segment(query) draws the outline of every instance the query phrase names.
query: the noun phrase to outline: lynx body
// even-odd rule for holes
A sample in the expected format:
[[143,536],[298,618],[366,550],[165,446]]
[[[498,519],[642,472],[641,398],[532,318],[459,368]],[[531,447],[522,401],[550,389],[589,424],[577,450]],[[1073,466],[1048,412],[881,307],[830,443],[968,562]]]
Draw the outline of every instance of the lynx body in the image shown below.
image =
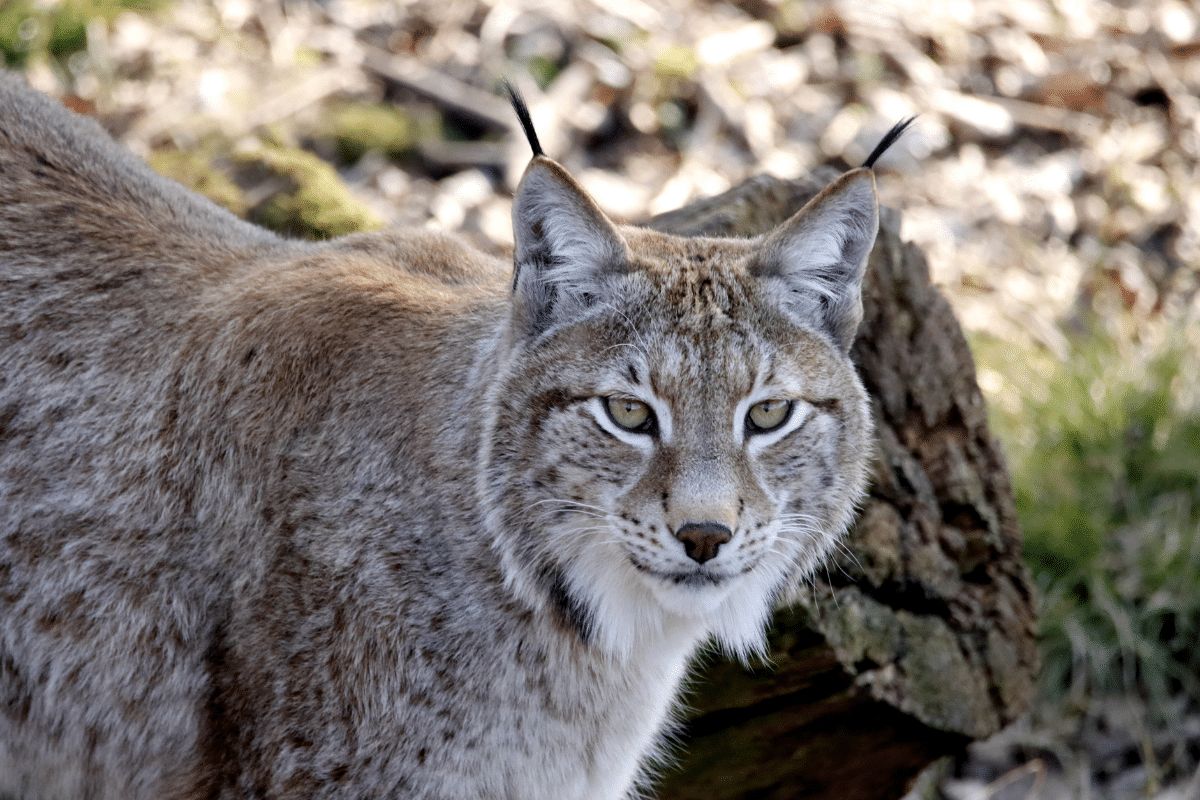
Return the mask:
[[515,260],[493,259],[446,235],[412,231],[355,236],[320,244],[290,242],[246,223],[151,172],[96,127],[0,73],[0,796],[15,798],[478,798],[616,800],[638,792],[692,652],[709,637],[740,656],[761,649],[765,621],[780,591],[810,575],[846,528],[863,489],[871,439],[867,400],[846,353],[860,317],[859,286],[878,221],[871,172],[851,171],[774,233],[757,240],[684,239],[610,223],[558,164],[533,159],[514,200]]

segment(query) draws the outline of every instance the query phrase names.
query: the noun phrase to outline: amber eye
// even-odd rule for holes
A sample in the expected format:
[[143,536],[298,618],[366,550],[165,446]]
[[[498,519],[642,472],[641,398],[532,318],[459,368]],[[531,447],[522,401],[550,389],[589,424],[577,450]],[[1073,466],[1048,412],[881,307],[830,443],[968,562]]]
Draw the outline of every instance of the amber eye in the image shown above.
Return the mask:
[[605,400],[605,406],[611,420],[620,427],[631,432],[646,433],[652,433],[654,429],[655,418],[648,405],[640,401],[628,398],[610,397]]
[[747,433],[759,433],[772,431],[782,426],[790,416],[793,405],[792,401],[777,399],[769,399],[755,404],[749,409],[746,419],[746,425]]

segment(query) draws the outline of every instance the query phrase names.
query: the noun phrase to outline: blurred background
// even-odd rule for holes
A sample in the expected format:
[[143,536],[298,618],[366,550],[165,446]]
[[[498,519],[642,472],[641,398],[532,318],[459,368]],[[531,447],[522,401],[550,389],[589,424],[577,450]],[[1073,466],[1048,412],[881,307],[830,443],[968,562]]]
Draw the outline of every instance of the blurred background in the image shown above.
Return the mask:
[[529,154],[496,87],[505,74],[525,91],[547,152],[565,164],[612,215],[633,221],[724,190],[759,171],[793,178],[823,165],[856,166],[893,121],[920,112],[916,128],[881,162],[880,191],[885,203],[903,211],[903,235],[921,247],[971,340],[996,434],[1006,447],[1026,538],[1026,557],[1041,592],[1042,696],[1029,718],[946,766],[921,791],[940,798],[1200,798],[1200,71],[1200,8],[1182,0],[835,1],[773,0],[438,0],[406,3],[365,0],[0,0],[0,62],[81,113],[90,114],[156,169],[252,220],[294,236],[321,238],[397,224],[462,230],[486,247],[511,242],[508,195]]

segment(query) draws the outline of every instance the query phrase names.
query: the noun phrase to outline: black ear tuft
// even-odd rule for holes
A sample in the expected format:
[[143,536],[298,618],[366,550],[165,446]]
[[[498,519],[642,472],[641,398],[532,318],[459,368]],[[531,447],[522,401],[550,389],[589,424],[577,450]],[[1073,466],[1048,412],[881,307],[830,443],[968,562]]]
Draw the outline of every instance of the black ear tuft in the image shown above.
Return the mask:
[[575,319],[590,306],[603,299],[613,278],[627,272],[630,259],[629,248],[619,231],[587,194],[560,165],[547,157],[532,159],[513,197],[514,266],[514,311],[518,319],[518,329],[530,334],[540,334],[554,325]]
[[893,145],[899,140],[915,120],[918,115],[913,115],[895,124],[884,136],[864,162],[863,166],[868,169],[873,168],[874,163]]
[[508,95],[514,110],[535,157],[545,155],[538,139],[527,105],[522,95],[510,81],[503,79],[501,83],[503,88]]

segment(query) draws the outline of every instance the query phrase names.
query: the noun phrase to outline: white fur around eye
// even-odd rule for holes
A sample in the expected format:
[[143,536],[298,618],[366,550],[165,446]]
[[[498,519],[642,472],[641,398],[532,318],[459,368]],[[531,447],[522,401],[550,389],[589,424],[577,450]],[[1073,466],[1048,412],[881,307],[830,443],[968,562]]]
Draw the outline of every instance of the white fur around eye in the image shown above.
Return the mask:
[[793,406],[791,414],[786,423],[776,430],[748,434],[745,422],[746,416],[750,408],[759,403],[780,396],[754,395],[739,403],[735,411],[734,430],[735,440],[745,442],[751,453],[756,453],[780,440],[802,425],[814,411],[811,405],[799,399],[792,400]]
[[597,423],[606,431],[623,442],[645,449],[653,449],[656,439],[669,441],[671,430],[671,421],[669,411],[665,405],[654,398],[640,397],[635,398],[649,407],[655,415],[657,426],[657,433],[653,435],[626,430],[615,424],[605,408],[606,398],[595,397],[587,405]]

